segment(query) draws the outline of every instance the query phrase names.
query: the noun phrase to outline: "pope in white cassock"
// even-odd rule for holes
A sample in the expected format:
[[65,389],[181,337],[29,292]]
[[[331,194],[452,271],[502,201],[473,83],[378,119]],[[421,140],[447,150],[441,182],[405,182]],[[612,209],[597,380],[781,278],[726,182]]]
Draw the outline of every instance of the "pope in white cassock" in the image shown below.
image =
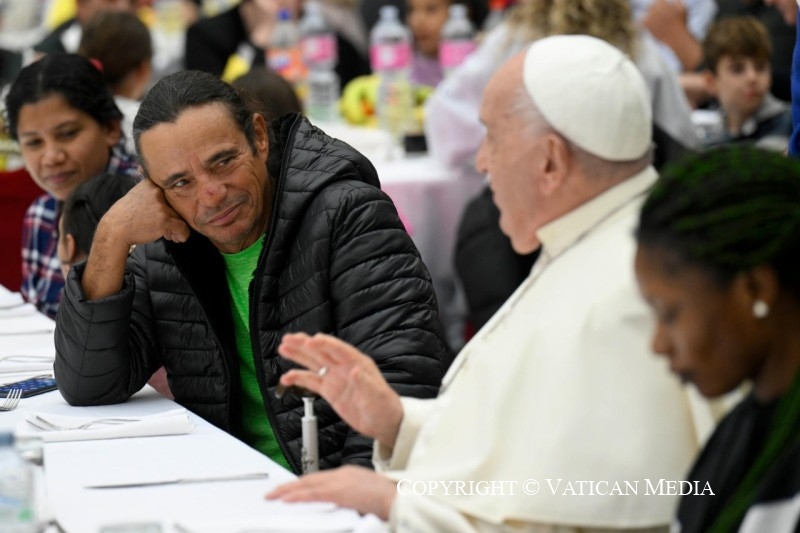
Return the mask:
[[712,421],[707,405],[694,401],[648,348],[652,319],[634,284],[634,228],[643,196],[657,177],[651,161],[651,108],[646,86],[634,64],[608,43],[588,36],[558,36],[539,40],[499,69],[487,88],[480,115],[487,131],[476,162],[490,177],[491,188],[501,215],[500,224],[518,253],[528,253],[541,245],[543,253],[527,279],[454,361],[435,400],[402,399],[390,389],[370,359],[339,340],[323,335],[288,335],[279,353],[307,368],[283,375],[282,384],[306,387],[321,394],[353,428],[375,439],[375,472],[351,466],[307,476],[267,495],[289,501],[326,500],[378,515],[395,531],[440,532],[502,531],[529,532],[661,531],[672,521],[678,497],[675,482],[682,480]]

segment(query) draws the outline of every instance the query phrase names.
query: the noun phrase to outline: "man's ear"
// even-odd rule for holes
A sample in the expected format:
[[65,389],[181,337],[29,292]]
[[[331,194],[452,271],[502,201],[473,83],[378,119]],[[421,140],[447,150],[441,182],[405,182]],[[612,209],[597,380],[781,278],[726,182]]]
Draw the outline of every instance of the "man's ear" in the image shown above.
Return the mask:
[[542,192],[548,196],[553,194],[562,187],[569,172],[569,168],[571,161],[569,148],[564,140],[560,136],[553,134],[547,134],[545,141],[546,143],[545,158],[543,171],[542,186]]
[[116,119],[111,121],[105,125],[106,133],[105,138],[106,144],[109,149],[113,147],[118,143],[120,139],[122,134],[121,129],[121,119]]
[[269,145],[266,121],[261,113],[253,113],[253,119],[254,143],[259,155],[266,161]]

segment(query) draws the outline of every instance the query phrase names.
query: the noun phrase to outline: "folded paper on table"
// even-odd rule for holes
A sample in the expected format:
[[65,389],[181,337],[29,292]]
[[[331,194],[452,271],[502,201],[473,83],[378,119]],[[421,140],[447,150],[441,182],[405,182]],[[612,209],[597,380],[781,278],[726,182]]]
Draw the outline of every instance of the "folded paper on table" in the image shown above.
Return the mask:
[[[111,419],[105,416],[89,417],[56,415],[49,413],[30,411],[26,413],[26,420],[19,423],[15,432],[17,439],[39,439],[44,442],[56,442],[158,436],[190,434],[194,426],[186,410],[181,408],[152,415],[134,418],[129,421],[117,422],[109,424],[103,422]],[[44,429],[48,424],[65,428],[66,429]]]
[[0,309],[9,309],[18,307],[23,306],[25,302],[21,294],[17,292],[11,292],[4,288],[6,287],[0,287]]
[[55,322],[43,314],[35,313],[34,315],[7,317],[0,320],[0,335],[21,335],[35,333],[52,333],[55,329]]
[[0,375],[22,373],[34,372],[42,374],[52,374],[53,370],[53,362],[17,362],[0,360]]
[[0,338],[0,346],[2,346],[2,351],[0,351],[0,358],[9,357],[16,358],[22,355],[26,355],[42,357],[46,357],[52,362],[55,358],[55,351],[53,334],[48,332],[43,333],[33,334],[6,335]]
[[0,306],[0,319],[4,319],[28,316],[38,313],[37,308],[32,304],[27,303],[6,307]]

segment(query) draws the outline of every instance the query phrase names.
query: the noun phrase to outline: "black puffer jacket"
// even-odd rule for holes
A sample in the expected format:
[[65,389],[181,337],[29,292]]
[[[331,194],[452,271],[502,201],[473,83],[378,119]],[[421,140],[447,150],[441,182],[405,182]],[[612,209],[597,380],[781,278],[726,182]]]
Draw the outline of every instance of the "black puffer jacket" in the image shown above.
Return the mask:
[[[251,332],[265,412],[295,473],[300,471],[302,400],[289,394],[277,400],[273,392],[280,376],[293,365],[275,353],[284,332],[331,332],[373,357],[390,384],[403,396],[434,397],[442,376],[440,361],[446,349],[440,333],[437,306],[429,275],[387,196],[379,190],[376,172],[370,162],[343,142],[333,140],[298,115],[288,116],[272,125],[268,167],[277,189],[267,236],[251,288]],[[233,435],[241,435],[239,375],[228,287],[221,255],[205,237],[194,233],[184,245],[162,240],[137,248],[129,260],[123,291],[100,301],[85,301],[81,289],[82,264],[70,272],[57,320],[55,373],[62,396],[73,405],[122,403],[142,387],[158,366],[165,365],[176,401]],[[316,400],[321,468],[329,468],[344,463],[369,464],[372,442],[349,429],[322,400]]]

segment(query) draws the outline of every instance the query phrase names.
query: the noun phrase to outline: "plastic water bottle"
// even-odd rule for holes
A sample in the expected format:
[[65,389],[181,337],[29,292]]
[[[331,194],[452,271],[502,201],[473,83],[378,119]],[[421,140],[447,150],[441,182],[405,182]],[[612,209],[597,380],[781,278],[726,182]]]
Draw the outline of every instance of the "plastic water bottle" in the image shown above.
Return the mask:
[[305,107],[306,115],[312,119],[327,121],[335,121],[339,118],[338,104],[340,85],[340,81],[334,69],[338,61],[337,44],[335,33],[327,25],[323,15],[321,6],[317,0],[310,0],[304,5],[305,13],[300,25],[302,58],[307,69],[305,98]]
[[305,77],[305,68],[302,61],[299,43],[299,32],[291,13],[288,9],[281,9],[278,14],[278,20],[274,27],[268,48],[267,59],[267,66],[294,85],[301,83]]
[[489,13],[484,20],[483,25],[481,29],[484,34],[488,33],[503,22],[505,18],[505,13],[507,1],[505,0],[490,0],[489,5],[490,10]]
[[452,3],[449,7],[448,19],[442,27],[439,51],[439,59],[444,75],[448,75],[464,61],[466,57],[476,49],[475,38],[475,29],[468,17],[466,5]]
[[407,131],[413,119],[413,101],[410,80],[409,80],[411,61],[411,40],[410,31],[399,21],[397,6],[387,5],[380,8],[380,19],[373,28],[370,37],[371,46],[370,55],[372,69],[379,77],[376,111],[379,126],[389,132],[399,140]]
[[17,453],[14,446],[14,439],[12,434],[4,431],[0,436],[0,531],[7,533],[36,533],[37,527],[33,504],[33,485],[30,467]]

